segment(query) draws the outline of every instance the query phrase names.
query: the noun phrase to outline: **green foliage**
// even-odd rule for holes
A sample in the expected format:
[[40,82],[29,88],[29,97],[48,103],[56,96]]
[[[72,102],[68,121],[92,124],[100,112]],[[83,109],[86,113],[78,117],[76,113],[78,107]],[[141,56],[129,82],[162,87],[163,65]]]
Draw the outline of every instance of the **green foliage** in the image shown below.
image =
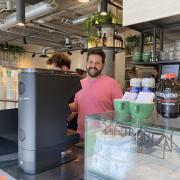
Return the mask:
[[105,16],[100,14],[99,12],[94,13],[88,16],[86,20],[84,22],[83,26],[83,30],[85,33],[85,35],[90,36],[88,35],[93,35],[95,34],[97,30],[94,26],[95,25],[111,24],[112,24],[113,19],[116,23],[120,23],[116,16],[113,14],[112,13],[110,10]]
[[6,47],[5,44],[0,44],[0,51],[8,52],[13,54],[17,54],[21,55],[21,54],[25,53],[25,49],[23,47],[12,45],[8,45],[8,47],[6,50],[5,47]]
[[125,44],[125,48],[131,51],[135,50],[136,48],[136,50],[140,48],[140,37],[136,35],[131,35],[127,37],[126,36]]

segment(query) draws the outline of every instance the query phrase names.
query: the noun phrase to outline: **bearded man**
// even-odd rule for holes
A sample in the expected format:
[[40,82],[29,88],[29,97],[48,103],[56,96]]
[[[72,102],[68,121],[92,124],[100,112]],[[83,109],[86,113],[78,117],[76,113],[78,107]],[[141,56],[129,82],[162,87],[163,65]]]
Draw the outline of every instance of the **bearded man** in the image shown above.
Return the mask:
[[81,84],[82,88],[79,92],[77,92],[75,96],[74,103],[70,104],[70,108],[72,112],[78,112],[78,130],[77,130],[81,137],[82,138],[84,138],[85,120],[85,116],[100,113],[109,112],[114,110],[113,104],[113,100],[117,98],[121,98],[123,94],[122,95],[122,90],[119,85],[117,81],[112,78],[102,74],[103,67],[105,66],[105,53],[100,49],[93,49],[88,52],[87,57],[87,63],[86,67],[87,71],[87,77],[81,80]]

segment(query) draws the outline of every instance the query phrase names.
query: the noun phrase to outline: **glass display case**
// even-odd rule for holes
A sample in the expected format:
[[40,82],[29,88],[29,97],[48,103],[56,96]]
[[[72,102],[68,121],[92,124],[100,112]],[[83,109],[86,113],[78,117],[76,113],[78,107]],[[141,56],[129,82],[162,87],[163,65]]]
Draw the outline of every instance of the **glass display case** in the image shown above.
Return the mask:
[[168,119],[163,118],[155,112],[152,115],[149,119],[135,119],[129,116],[123,116],[118,113],[112,112],[107,112],[109,113],[98,114],[86,117],[85,144],[85,179],[89,180],[104,179],[154,179],[169,179],[180,175],[180,148],[178,147],[180,144],[180,118]]

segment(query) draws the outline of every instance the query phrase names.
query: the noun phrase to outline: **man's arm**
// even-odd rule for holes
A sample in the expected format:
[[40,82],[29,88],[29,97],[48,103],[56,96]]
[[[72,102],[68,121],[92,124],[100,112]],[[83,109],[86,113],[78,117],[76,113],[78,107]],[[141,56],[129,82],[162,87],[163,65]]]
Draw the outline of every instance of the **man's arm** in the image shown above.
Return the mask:
[[78,112],[78,107],[77,103],[74,102],[69,104],[70,110],[72,112]]

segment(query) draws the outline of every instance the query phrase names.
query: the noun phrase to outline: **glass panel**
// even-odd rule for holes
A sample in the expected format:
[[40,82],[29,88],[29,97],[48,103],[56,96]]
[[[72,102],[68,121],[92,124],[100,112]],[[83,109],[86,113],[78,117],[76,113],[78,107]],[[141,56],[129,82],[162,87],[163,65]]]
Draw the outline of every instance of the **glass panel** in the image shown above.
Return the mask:
[[[89,180],[104,179],[143,179],[148,171],[152,178],[164,179],[168,177],[169,174],[173,175],[174,169],[171,168],[173,167],[179,166],[179,160],[178,160],[180,153],[177,142],[180,146],[180,138],[179,134],[180,128],[180,118],[172,119],[167,119],[163,118],[155,112],[153,114],[149,119],[137,119],[130,116],[123,116],[122,114],[111,112],[108,113],[98,114],[87,116],[85,121],[85,179]],[[172,134],[176,134],[174,140]],[[161,171],[157,170],[161,168]]]

